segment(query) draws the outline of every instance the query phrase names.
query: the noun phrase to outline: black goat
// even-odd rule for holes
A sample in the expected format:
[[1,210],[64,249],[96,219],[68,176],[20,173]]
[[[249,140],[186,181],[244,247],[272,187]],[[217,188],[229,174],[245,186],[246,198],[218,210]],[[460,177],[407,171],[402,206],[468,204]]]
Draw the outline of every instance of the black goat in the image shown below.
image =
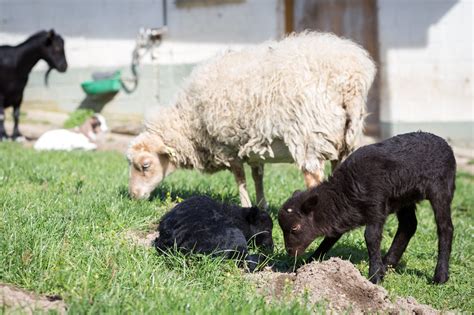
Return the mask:
[[[396,266],[417,228],[416,203],[425,199],[429,200],[434,211],[438,237],[438,260],[433,281],[437,283],[445,283],[448,279],[449,259],[453,233],[450,208],[455,189],[456,164],[452,149],[442,138],[422,131],[397,136],[379,143],[360,148],[350,155],[334,172],[330,178],[319,186],[305,192],[295,192],[279,211],[278,221],[283,231],[286,249],[290,255],[301,255],[317,236],[326,236],[311,258],[319,259],[336,243],[343,233],[360,226],[366,226],[365,237],[369,258],[369,276],[372,282],[377,283],[383,278],[387,266]],[[380,248],[383,226],[388,215],[395,212],[397,216],[399,225],[391,247],[382,259]]]
[[60,72],[65,72],[67,69],[67,63],[64,50],[64,40],[60,35],[56,34],[54,30],[42,31],[35,34],[22,43],[16,46],[0,46],[0,142],[4,139],[8,138],[4,125],[5,116],[4,109],[10,106],[13,106],[14,127],[12,137],[14,140],[22,137],[18,127],[20,111],[24,89],[27,83],[29,74],[34,65],[41,59],[45,60],[48,64],[49,68],[45,76],[46,84],[49,73],[52,69],[56,69]]

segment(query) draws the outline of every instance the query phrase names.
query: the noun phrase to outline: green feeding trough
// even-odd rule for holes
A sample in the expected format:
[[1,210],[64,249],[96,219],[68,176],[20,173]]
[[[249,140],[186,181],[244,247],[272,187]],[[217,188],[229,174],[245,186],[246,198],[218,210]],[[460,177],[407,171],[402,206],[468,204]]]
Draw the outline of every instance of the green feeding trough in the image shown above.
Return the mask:
[[89,95],[93,95],[111,93],[115,93],[121,90],[121,71],[115,71],[113,72],[107,72],[95,73],[92,75],[93,79],[92,81],[86,81],[80,84],[85,93]]

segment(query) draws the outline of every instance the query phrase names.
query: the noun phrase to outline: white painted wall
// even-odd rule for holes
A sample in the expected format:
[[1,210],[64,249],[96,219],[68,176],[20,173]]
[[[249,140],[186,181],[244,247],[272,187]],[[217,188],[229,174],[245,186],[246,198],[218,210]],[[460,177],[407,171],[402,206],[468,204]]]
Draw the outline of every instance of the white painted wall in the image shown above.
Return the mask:
[[[4,0],[0,0],[0,43],[9,44],[17,44],[38,30],[54,28],[66,38],[68,64],[73,68],[125,66],[129,65],[136,38],[140,27],[158,27],[163,25],[162,0]],[[194,5],[184,6],[177,6],[175,0],[168,0],[168,31],[163,44],[156,53],[159,64],[170,64],[195,63],[211,57],[217,53],[230,47],[235,49],[270,39],[279,38],[283,33],[283,0],[237,0],[228,2],[216,0],[193,0]],[[146,58],[143,63],[150,63],[150,58]],[[45,68],[44,64],[35,69]]]
[[[18,44],[32,34],[39,30],[53,28],[65,38],[66,52],[69,68],[63,75],[53,71],[50,77],[50,88],[45,88],[43,84],[43,75],[47,65],[42,61],[34,68],[25,92],[23,109],[33,108],[72,111],[82,103],[86,103],[90,101],[80,87],[80,83],[91,78],[93,72],[121,69],[124,78],[131,76],[129,68],[137,34],[141,27],[159,27],[163,25],[162,0],[0,0],[0,44]],[[177,0],[168,0],[168,31],[162,45],[155,50],[154,54],[157,58],[152,60],[149,55],[142,61],[140,83],[135,93],[129,95],[121,91],[105,105],[104,109],[105,115],[124,114],[126,118],[133,114],[143,115],[149,107],[168,104],[184,79],[195,64],[211,57],[227,48],[236,49],[270,39],[279,38],[283,33],[284,26],[283,9],[283,0],[198,0],[186,1],[192,5],[177,6]]]
[[474,122],[473,43],[473,20],[474,0],[378,0],[379,12],[379,31],[382,91],[381,100],[381,121],[390,123],[437,122]]

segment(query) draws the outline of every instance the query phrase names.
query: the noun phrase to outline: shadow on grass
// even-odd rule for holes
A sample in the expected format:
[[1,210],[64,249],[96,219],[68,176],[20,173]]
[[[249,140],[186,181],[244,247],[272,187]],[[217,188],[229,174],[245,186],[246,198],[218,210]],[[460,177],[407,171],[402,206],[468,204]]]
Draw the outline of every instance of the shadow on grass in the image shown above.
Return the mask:
[[233,204],[238,204],[236,196],[225,195],[211,191],[203,191],[198,189],[194,190],[190,190],[163,185],[156,188],[151,194],[149,200],[153,201],[157,199],[163,201],[170,197],[173,200],[177,200],[178,198],[185,199],[195,196],[207,196],[218,201]]
[[[150,195],[148,201],[152,202],[157,200],[162,201],[166,201],[169,197],[173,200],[182,199],[187,199],[194,196],[208,196],[216,200],[228,203],[237,204],[235,196],[226,196],[221,194],[210,192],[204,192],[200,190],[194,190],[178,189],[174,187],[163,185],[155,189]],[[131,199],[127,186],[121,186],[118,190],[118,195],[123,198],[127,198]]]
[[[291,257],[285,253],[279,253],[272,256],[272,270],[276,272],[293,272],[300,267],[306,264],[311,262],[310,257],[314,251],[307,251],[305,254],[297,258]],[[321,261],[329,260],[332,257],[336,257],[340,258],[344,260],[349,260],[352,264],[357,264],[362,261],[366,261],[368,260],[366,251],[354,246],[342,246],[344,245],[336,246],[332,249],[325,255]]]

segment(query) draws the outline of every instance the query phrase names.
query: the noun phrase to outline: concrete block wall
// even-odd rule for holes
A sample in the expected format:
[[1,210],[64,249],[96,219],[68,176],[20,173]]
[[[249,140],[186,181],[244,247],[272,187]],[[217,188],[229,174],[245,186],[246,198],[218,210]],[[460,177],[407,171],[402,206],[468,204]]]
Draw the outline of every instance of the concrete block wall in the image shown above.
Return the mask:
[[395,134],[419,129],[435,132],[447,138],[466,143],[474,144],[474,110],[473,95],[474,91],[473,72],[473,18],[474,2],[470,0],[420,0],[416,1],[406,0],[378,0],[379,14],[378,18],[381,67],[381,110],[382,132],[385,137]]

